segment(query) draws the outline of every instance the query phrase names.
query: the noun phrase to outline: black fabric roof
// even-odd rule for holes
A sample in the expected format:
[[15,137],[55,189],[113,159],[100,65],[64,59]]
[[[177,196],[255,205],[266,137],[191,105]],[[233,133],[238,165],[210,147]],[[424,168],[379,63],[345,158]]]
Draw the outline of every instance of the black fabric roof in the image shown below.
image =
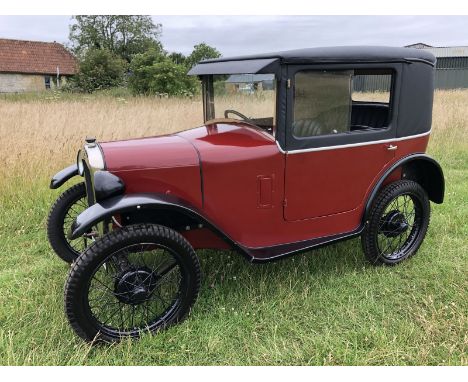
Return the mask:
[[188,73],[188,75],[224,74],[254,73],[258,73],[267,68],[272,64],[279,60],[278,58],[257,59],[254,58],[246,60],[231,60],[231,59],[220,61],[210,61],[212,60],[203,61],[192,68]]
[[276,58],[286,62],[352,62],[391,62],[422,61],[431,65],[435,65],[436,59],[434,55],[427,51],[420,49],[397,47],[371,46],[339,46],[337,47],[323,47],[302,49],[253,55],[230,57],[226,57],[202,61],[199,65],[210,63],[233,61],[268,59],[272,59]]

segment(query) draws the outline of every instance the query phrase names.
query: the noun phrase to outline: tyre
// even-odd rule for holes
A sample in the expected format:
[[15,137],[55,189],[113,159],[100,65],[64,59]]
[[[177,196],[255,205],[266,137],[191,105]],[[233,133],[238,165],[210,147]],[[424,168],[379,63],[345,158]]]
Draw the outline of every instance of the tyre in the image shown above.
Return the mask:
[[385,187],[378,195],[370,211],[366,225],[361,237],[362,246],[366,257],[373,265],[394,265],[399,263],[415,254],[420,246],[426,234],[430,218],[430,203],[426,192],[417,182],[406,180],[399,180]]
[[166,227],[148,224],[123,227],[107,234],[95,241],[75,262],[71,268],[65,288],[65,309],[67,317],[74,331],[85,341],[114,342],[126,337],[138,337],[145,332],[156,332],[182,320],[187,316],[197,297],[200,285],[200,267],[198,259],[192,247],[179,233]]
[[60,195],[52,207],[48,217],[47,226],[47,235],[51,246],[57,255],[63,260],[68,263],[72,263],[84,250],[90,244],[91,240],[86,236],[81,237],[71,241],[67,237],[68,231],[75,218],[89,206],[86,197],[86,189],[84,183],[80,183],[71,187]]

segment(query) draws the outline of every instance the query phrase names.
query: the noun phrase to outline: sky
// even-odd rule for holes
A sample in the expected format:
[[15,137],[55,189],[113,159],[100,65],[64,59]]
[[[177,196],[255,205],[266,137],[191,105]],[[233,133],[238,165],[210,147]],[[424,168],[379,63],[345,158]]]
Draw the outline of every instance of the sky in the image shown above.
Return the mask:
[[[203,42],[215,47],[225,56],[257,53],[311,47],[345,45],[377,45],[402,46],[418,42],[422,42],[435,46],[451,46],[468,45],[468,16],[152,16],[155,23],[162,23],[162,33],[161,40],[166,50],[172,52],[190,53],[194,45]],[[0,16],[0,38],[7,38],[46,41],[56,41],[62,43],[68,43],[68,30],[71,16]]]

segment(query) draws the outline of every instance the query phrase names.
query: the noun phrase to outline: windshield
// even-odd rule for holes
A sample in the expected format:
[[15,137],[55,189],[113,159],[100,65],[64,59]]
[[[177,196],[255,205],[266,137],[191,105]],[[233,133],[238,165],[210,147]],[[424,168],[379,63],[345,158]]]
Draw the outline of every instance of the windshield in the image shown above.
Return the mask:
[[232,75],[215,75],[206,77],[204,83],[205,120],[234,119],[248,122],[264,129],[271,133],[274,131],[276,122],[276,83],[274,74],[234,74]]

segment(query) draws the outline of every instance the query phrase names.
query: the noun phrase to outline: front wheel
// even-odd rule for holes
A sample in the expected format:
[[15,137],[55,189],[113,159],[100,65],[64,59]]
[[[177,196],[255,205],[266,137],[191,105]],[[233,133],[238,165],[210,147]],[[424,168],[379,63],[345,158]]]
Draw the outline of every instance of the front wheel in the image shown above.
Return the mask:
[[52,207],[47,220],[47,234],[50,245],[59,258],[68,263],[72,263],[86,248],[90,244],[92,236],[88,234],[74,240],[68,240],[67,235],[71,225],[78,215],[88,207],[88,203],[86,197],[86,188],[84,183],[78,183],[68,189],[60,195]]
[[65,308],[68,319],[72,327],[78,335],[87,341],[98,341],[113,342],[125,337],[136,337],[145,332],[155,332],[180,321],[186,316],[196,300],[200,284],[200,267],[198,259],[191,245],[178,233],[166,227],[156,225],[144,224],[125,227],[111,232],[94,242],[77,260],[72,267],[65,288]]
[[426,234],[430,218],[430,204],[426,191],[415,181],[401,180],[390,184],[381,191],[373,204],[361,238],[363,249],[368,260],[374,265],[395,265],[415,254],[420,246]]

